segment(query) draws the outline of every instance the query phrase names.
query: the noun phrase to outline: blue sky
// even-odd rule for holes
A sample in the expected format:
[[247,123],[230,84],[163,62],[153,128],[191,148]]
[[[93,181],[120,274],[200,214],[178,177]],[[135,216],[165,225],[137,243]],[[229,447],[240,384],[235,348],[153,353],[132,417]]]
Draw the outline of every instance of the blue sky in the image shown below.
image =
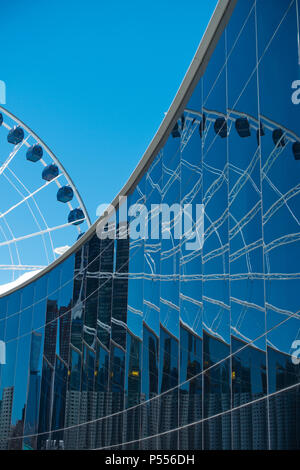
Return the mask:
[[14,0],[2,0],[0,21],[2,38],[0,79],[5,81],[7,89],[6,107],[32,128],[56,154],[70,174],[84,199],[92,220],[96,219],[96,209],[99,204],[111,201],[126,181],[154,135],[178,88],[191,61],[216,4],[215,0],[191,0],[187,2],[176,0],[155,0],[144,2],[134,0],[107,2],[100,0]]

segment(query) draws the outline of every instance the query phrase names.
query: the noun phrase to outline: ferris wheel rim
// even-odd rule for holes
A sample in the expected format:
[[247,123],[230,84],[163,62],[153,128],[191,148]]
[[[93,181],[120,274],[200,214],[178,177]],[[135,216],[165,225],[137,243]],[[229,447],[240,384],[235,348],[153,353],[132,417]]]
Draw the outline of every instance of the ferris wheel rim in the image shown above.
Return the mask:
[[79,204],[82,210],[84,215],[84,219],[86,222],[89,230],[92,225],[88,212],[84,203],[77,188],[69,174],[61,162],[55,154],[43,140],[27,125],[20,119],[7,109],[0,105],[0,112],[2,112],[11,119],[15,121],[19,125],[25,129],[43,148],[53,160],[56,165],[57,165],[69,184],[72,188]]

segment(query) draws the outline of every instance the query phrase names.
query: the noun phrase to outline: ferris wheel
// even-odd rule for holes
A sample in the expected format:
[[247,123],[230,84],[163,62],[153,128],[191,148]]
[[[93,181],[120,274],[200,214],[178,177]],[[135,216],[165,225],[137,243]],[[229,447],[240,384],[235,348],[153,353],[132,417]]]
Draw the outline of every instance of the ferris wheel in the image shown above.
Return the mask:
[[84,204],[71,178],[59,160],[45,143],[26,125],[6,109],[0,106],[0,293],[30,277],[51,263],[61,255],[92,225]]

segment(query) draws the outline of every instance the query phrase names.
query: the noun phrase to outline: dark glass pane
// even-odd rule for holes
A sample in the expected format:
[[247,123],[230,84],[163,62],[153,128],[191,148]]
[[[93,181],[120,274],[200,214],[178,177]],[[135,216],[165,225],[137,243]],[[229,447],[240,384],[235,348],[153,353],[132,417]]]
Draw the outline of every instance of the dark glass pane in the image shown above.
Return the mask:
[[84,323],[84,333],[83,337],[86,343],[93,348],[95,348],[95,344],[97,327],[99,284],[99,279],[100,259],[99,255],[100,251],[100,240],[96,234],[89,240],[87,249],[88,251],[86,279],[86,286],[85,290],[86,294]]
[[128,278],[126,275],[128,274],[129,240],[128,238],[124,239],[116,239],[116,256],[115,273],[113,281],[112,317],[111,336],[112,340],[123,348],[126,349],[126,334],[127,312],[128,284]]
[[0,450],[8,450],[11,424],[12,412],[14,403],[15,383],[15,372],[17,353],[17,339],[6,343],[6,359],[5,364],[2,365],[1,376],[1,382],[0,395],[1,399],[0,418],[1,431],[0,434]]
[[110,390],[107,405],[107,413],[108,415],[116,413],[107,423],[107,439],[108,445],[122,444],[123,414],[124,413],[120,413],[124,408],[124,391],[125,369],[125,352],[120,348],[112,345],[111,348],[110,371]]
[[9,449],[16,450],[21,450],[23,445],[23,439],[16,437],[24,435],[24,427],[26,408],[28,383],[31,339],[30,334],[22,337],[18,340],[17,351],[17,355],[15,375],[14,392],[14,401],[12,410],[11,429],[11,438]]
[[9,295],[7,301],[7,316],[11,316],[15,314],[16,313],[20,312],[21,304],[21,291],[18,291],[14,293]]
[[87,260],[87,245],[83,245],[83,247],[78,250],[75,255],[74,281],[73,292],[72,310],[71,325],[71,342],[78,350],[82,350],[82,334],[84,315],[84,309],[85,289],[86,268]]
[[232,412],[232,446],[233,450],[268,450],[268,435],[267,412],[267,399],[254,401],[254,403],[240,408]]
[[270,450],[299,450],[300,446],[300,429],[299,425],[300,421],[300,387],[298,386],[291,389],[274,395],[269,398],[269,404],[268,411],[269,409],[270,437]]
[[65,449],[77,449],[78,447],[79,428],[75,428],[79,423],[80,418],[81,400],[81,381],[82,359],[80,353],[71,347],[70,352],[70,364],[68,374],[68,382],[66,396],[65,426],[71,428],[64,431],[64,441]]
[[37,449],[37,436],[33,436],[38,433],[38,424],[41,388],[42,370],[43,343],[44,337],[44,329],[42,329],[35,331],[31,334],[30,356],[29,369],[28,390],[26,412],[25,418],[24,433],[25,436],[31,436],[24,439],[24,445],[28,449]]
[[6,297],[2,297],[1,299],[0,297],[0,320],[5,318],[7,313],[7,299]]
[[108,348],[109,347],[111,326],[111,317],[112,295],[112,276],[113,270],[114,248],[114,241],[110,239],[101,240],[100,265],[99,297],[98,306],[97,336],[103,345]]
[[[64,433],[61,429],[64,427],[65,420],[66,402],[67,375],[67,369],[65,364],[58,358],[56,358],[55,371],[54,383],[53,388],[53,407],[51,421],[52,419],[51,430],[52,428],[51,439],[51,445],[57,448],[61,447],[63,442]],[[55,432],[58,428],[60,431]]]
[[[203,406],[205,418],[214,416],[229,410],[231,406],[231,398],[230,373],[230,364],[229,360],[226,360],[221,362],[221,363],[210,368],[203,374],[204,385],[204,406]],[[224,423],[228,423],[225,419]]]
[[221,416],[204,421],[203,426],[203,450],[231,450],[232,446],[231,427],[231,418],[230,413],[226,413]]
[[43,361],[42,372],[41,391],[40,400],[39,421],[37,443],[37,449],[43,450],[47,448],[47,441],[49,441],[51,422],[52,398],[52,390],[53,376],[54,372],[52,367],[48,363],[45,359]]

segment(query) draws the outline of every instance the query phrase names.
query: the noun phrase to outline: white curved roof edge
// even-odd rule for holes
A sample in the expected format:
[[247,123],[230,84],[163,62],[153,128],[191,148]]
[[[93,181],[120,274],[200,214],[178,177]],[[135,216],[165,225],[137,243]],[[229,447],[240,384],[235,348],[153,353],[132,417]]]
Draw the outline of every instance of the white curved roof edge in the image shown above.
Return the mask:
[[[170,133],[179,117],[183,111],[197,84],[204,72],[217,43],[223,32],[230,18],[238,0],[219,0],[192,61],[176,94],[174,99],[159,128],[138,164],[126,183],[110,205],[116,209],[118,206],[120,197],[129,195],[133,190],[145,172],[149,167],[159,151],[164,145]],[[11,283],[7,284],[8,291],[0,293],[0,298],[10,294],[20,289],[33,282],[44,275],[58,265],[75,252],[89,239],[96,230],[97,224],[102,217],[101,215],[88,230],[61,256],[46,267],[22,283],[9,289]]]
[[26,272],[20,276],[15,280],[11,281],[8,283],[0,285],[0,297],[4,295],[5,296],[8,292],[12,292],[13,290],[17,290],[19,287],[24,285],[31,281],[33,277],[37,276],[43,269],[37,269],[35,270]]

